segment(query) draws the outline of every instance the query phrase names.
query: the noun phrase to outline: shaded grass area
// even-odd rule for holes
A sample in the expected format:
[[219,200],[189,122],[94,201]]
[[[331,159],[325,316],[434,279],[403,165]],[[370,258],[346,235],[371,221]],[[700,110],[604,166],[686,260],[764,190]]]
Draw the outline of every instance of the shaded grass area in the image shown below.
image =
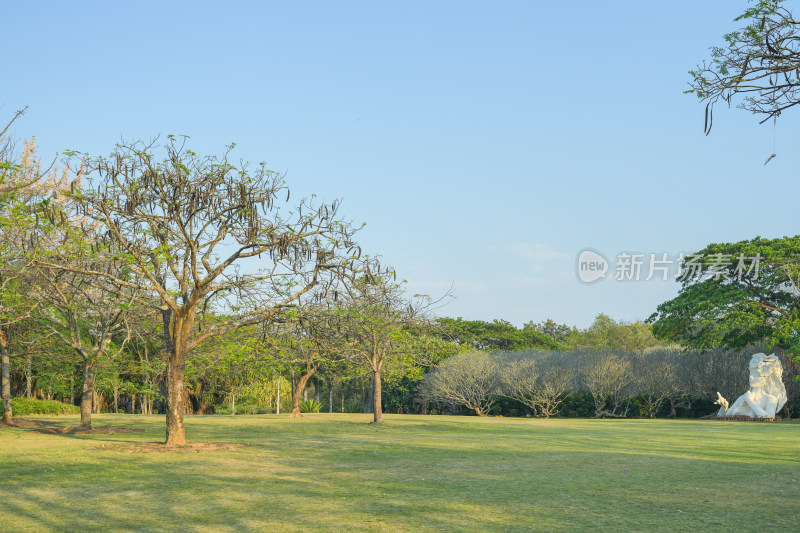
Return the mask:
[[[214,446],[181,453],[145,453],[146,445],[131,451],[131,444],[163,441],[164,416],[101,415],[93,417],[95,427],[131,427],[144,432],[84,435],[39,433],[13,428],[0,430],[0,531],[310,531],[585,531],[671,531],[684,530],[725,531],[794,530],[800,520],[800,423],[755,424],[730,422],[645,420],[547,420],[387,415],[384,426],[369,425],[370,414],[318,414],[295,420],[276,415],[187,417],[187,437],[193,442],[238,443],[238,449]],[[36,418],[60,427],[76,425],[75,417]]]

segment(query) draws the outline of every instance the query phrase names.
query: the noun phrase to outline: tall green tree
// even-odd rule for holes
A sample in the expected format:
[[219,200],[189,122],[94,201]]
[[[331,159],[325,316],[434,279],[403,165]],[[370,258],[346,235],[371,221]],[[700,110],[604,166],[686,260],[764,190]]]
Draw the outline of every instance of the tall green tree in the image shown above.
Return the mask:
[[733,243],[711,244],[685,260],[680,280],[681,288],[677,297],[661,304],[648,320],[653,326],[653,333],[659,338],[673,341],[688,347],[702,350],[717,347],[737,349],[760,342],[767,342],[781,353],[800,353],[800,296],[796,282],[800,273],[800,236],[769,239],[757,238]]

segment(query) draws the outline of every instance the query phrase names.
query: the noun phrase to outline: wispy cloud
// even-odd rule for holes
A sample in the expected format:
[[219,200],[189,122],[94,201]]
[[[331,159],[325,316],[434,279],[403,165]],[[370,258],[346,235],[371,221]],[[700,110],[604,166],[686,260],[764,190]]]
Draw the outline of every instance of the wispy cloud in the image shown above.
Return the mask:
[[508,250],[515,256],[538,263],[561,259],[566,259],[570,257],[568,254],[558,251],[547,245],[538,243],[517,242],[508,245]]

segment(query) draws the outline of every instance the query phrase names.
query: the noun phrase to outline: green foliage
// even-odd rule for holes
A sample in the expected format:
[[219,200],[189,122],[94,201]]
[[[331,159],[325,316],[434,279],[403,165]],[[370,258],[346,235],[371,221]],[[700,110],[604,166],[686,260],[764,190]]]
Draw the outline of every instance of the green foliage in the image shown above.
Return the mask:
[[656,346],[660,343],[653,334],[650,325],[639,322],[628,323],[621,321],[616,321],[607,315],[602,313],[597,316],[591,326],[584,330],[574,329],[568,333],[563,342],[564,348],[575,349],[582,347],[587,347],[595,349],[618,350],[640,350]]
[[[239,415],[275,414],[275,409],[273,406],[261,405],[249,401],[241,403],[237,402],[235,407],[236,409],[235,415]],[[214,408],[214,413],[221,415],[231,415],[231,408],[230,404],[222,404]]]
[[12,398],[12,405],[14,416],[41,415],[72,415],[80,413],[80,408],[76,406],[52,400],[42,400],[30,398]]
[[415,394],[418,386],[423,376],[406,375],[396,379],[385,382],[382,393],[382,401],[385,412],[403,414],[414,414],[419,412],[419,406],[415,401]]
[[558,343],[564,343],[576,329],[565,324],[559,324],[549,318],[541,323],[527,322],[523,328],[524,330],[531,329],[544,334],[548,336]]
[[319,402],[313,399],[309,399],[300,401],[299,408],[302,413],[318,413],[322,411],[323,405]]
[[577,417],[586,418],[595,416],[595,405],[591,392],[584,390],[578,390],[567,394],[565,399],[560,408],[560,415],[567,417]]
[[552,337],[533,328],[524,328],[520,330],[505,320],[496,320],[489,322],[478,320],[466,320],[460,317],[456,319],[444,317],[437,319],[443,330],[442,337],[466,348],[472,348],[487,351],[514,351],[534,348],[551,349],[558,349],[558,344]]
[[342,412],[347,413],[363,413],[364,409],[362,403],[357,401],[349,400],[344,401],[344,407]]
[[[798,295],[797,280],[800,273],[800,236],[771,239],[756,238],[734,243],[711,244],[697,253],[695,262],[706,272],[713,267],[718,274],[707,277],[686,276],[681,282],[682,286],[677,297],[658,306],[657,311],[647,320],[653,324],[653,332],[657,337],[670,340],[695,349],[706,349],[714,347],[740,348],[766,340],[770,345],[787,348],[790,353],[800,353],[800,299]],[[742,274],[739,259],[760,257],[757,277]]]

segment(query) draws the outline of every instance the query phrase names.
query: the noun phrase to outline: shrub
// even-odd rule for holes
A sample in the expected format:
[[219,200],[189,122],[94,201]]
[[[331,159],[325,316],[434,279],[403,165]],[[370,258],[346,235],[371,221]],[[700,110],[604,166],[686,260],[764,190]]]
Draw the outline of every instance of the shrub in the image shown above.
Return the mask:
[[80,414],[80,408],[76,406],[52,400],[41,400],[30,398],[12,398],[12,407],[14,416],[39,415]]
[[308,399],[300,402],[299,406],[301,413],[319,413],[322,409],[323,405],[319,402],[313,399]]

